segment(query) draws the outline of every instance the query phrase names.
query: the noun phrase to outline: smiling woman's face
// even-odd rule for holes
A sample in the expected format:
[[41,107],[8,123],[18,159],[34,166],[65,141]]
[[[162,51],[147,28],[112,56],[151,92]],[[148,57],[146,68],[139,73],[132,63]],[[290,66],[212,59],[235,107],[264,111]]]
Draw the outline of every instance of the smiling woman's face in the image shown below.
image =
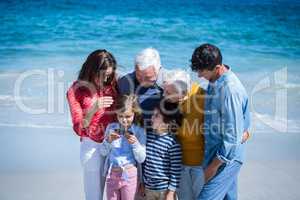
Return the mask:
[[101,70],[100,75],[100,77],[96,77],[95,80],[94,79],[96,85],[102,87],[100,86],[104,86],[111,81],[114,71],[112,67],[109,67],[105,70]]

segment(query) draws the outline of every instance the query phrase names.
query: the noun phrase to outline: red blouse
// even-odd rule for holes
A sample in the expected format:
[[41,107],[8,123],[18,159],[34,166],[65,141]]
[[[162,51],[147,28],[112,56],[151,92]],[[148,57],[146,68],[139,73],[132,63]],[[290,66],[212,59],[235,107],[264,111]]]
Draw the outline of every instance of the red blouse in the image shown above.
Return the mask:
[[73,128],[77,135],[81,137],[88,137],[93,140],[97,142],[102,142],[104,138],[104,133],[107,125],[112,122],[116,120],[116,117],[114,111],[114,104],[108,108],[99,109],[94,115],[91,120],[90,124],[87,128],[83,128],[83,120],[88,111],[93,105],[97,98],[105,96],[111,96],[115,102],[117,95],[117,89],[113,86],[106,86],[103,90],[93,91],[84,86],[79,84],[79,81],[75,81],[72,86],[68,89],[67,93],[67,97],[69,105],[72,118]]

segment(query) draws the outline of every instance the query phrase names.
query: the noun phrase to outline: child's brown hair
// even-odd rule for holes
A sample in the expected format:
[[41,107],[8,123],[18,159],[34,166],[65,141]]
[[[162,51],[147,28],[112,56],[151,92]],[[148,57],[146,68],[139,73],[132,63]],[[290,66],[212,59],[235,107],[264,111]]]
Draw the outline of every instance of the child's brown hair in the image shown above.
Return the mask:
[[160,104],[155,108],[159,111],[163,118],[163,122],[167,124],[168,124],[168,131],[172,133],[176,133],[179,126],[180,127],[182,123],[183,116],[179,108],[179,105],[176,103],[171,103],[166,100],[167,99],[162,99]]

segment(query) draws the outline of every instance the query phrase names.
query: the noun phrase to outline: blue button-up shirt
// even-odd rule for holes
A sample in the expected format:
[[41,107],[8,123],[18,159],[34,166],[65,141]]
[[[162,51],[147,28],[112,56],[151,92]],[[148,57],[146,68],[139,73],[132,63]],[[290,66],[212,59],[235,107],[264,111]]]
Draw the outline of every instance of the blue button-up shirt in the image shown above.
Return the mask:
[[210,83],[207,90],[207,95],[205,99],[205,118],[204,122],[205,144],[205,156],[203,164],[205,168],[216,157],[226,163],[236,160],[236,161],[243,162],[244,158],[244,148],[245,144],[242,144],[242,140],[243,132],[249,129],[250,123],[250,118],[248,97],[245,89],[240,81],[234,73],[230,69],[220,77],[213,83]]

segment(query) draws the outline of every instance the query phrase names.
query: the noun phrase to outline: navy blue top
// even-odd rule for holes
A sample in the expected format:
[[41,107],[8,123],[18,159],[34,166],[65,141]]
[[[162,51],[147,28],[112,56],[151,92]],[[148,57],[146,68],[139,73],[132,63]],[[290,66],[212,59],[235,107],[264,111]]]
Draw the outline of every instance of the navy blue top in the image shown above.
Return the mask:
[[151,116],[152,116],[154,108],[159,105],[160,101],[162,98],[163,92],[162,88],[157,85],[156,82],[153,86],[145,88],[147,87],[141,87],[136,77],[135,72],[132,72],[122,77],[118,80],[118,84],[119,92],[122,95],[136,94],[138,96],[138,100],[143,113],[144,124],[148,131],[149,129]]
[[143,180],[146,187],[151,190],[164,190],[168,189],[174,191],[179,187],[179,183],[180,179],[182,163],[181,161],[182,155],[180,146],[173,135],[166,133],[159,135],[152,132],[147,132],[146,153],[146,159],[143,165]]

